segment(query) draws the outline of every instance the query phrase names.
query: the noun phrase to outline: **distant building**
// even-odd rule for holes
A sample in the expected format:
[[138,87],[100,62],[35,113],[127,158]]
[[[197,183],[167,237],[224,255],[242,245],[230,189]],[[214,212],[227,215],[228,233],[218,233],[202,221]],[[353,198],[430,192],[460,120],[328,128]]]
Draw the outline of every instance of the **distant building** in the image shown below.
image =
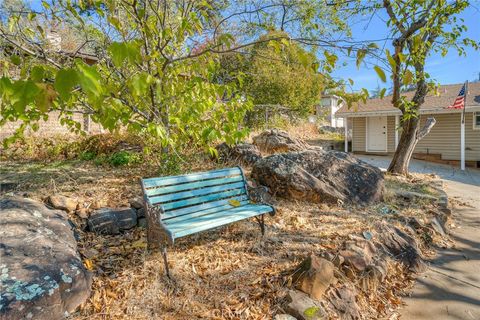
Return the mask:
[[322,97],[320,104],[316,106],[316,116],[324,118],[328,122],[331,127],[338,128],[344,127],[344,119],[341,117],[336,117],[337,111],[344,106],[345,102],[341,97],[334,95],[327,95]]
[[[454,102],[463,84],[442,85],[438,91],[438,95],[431,93],[427,95],[420,109],[420,121],[422,127],[429,116],[436,118],[436,123],[428,135],[419,141],[414,151],[413,158],[458,165],[461,158],[461,109],[445,109]],[[400,119],[401,115],[400,110],[392,106],[390,95],[383,98],[368,99],[366,103],[361,103],[355,110],[344,107],[336,113],[337,117],[350,120],[348,127],[353,129],[352,152],[362,154],[375,154],[382,155],[394,153],[398,144],[401,133]],[[465,158],[467,166],[480,167],[480,82],[469,83],[465,111]],[[415,91],[410,91],[403,94],[409,98],[413,97]]]

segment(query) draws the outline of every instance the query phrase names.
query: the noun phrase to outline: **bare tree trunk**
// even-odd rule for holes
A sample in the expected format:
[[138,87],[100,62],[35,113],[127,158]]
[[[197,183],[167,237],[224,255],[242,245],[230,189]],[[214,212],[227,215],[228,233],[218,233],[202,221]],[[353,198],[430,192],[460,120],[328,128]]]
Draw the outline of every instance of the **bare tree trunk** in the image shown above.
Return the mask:
[[[419,111],[420,107],[424,102],[425,97],[428,91],[428,87],[425,81],[422,79],[417,84],[417,88],[414,96],[412,100],[413,105],[410,111],[412,113],[405,120],[405,114],[403,106],[400,108],[404,114],[402,129],[403,129],[400,140],[392,160],[388,168],[388,172],[403,175],[408,175],[408,167],[414,150],[419,140],[425,136],[435,124],[434,120],[433,122],[427,131],[419,135],[420,117],[420,113]],[[417,72],[423,72],[423,65],[416,65]],[[398,97],[397,104],[400,99]]]
[[416,138],[419,125],[419,117],[412,117],[403,122],[401,137],[394,155],[387,172],[403,175],[408,175],[408,166],[415,147],[418,142]]

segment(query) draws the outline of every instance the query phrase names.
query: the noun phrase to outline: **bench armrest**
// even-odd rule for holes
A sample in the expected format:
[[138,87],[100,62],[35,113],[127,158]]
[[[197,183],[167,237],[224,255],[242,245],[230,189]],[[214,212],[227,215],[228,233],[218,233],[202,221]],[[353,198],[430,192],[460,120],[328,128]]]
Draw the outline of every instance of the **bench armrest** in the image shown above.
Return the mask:
[[145,210],[147,221],[147,241],[149,245],[158,243],[163,242],[168,242],[172,244],[174,240],[172,234],[168,230],[162,221],[162,216],[164,213],[163,207],[160,205],[152,205],[145,201]]
[[269,192],[269,191],[268,187],[264,186],[259,186],[257,187],[249,187],[249,196],[250,200],[256,203],[268,205],[273,209],[273,213],[271,215],[275,215],[275,207],[274,209],[272,198]]

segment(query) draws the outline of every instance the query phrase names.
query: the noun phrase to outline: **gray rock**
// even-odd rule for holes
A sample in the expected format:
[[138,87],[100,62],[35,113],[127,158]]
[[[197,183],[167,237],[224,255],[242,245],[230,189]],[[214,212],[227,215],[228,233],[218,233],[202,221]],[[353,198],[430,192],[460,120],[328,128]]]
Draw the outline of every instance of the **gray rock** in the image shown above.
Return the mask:
[[12,182],[1,182],[0,185],[0,194],[5,194],[15,190],[18,186],[18,183]]
[[307,294],[314,299],[320,300],[325,292],[335,279],[334,272],[334,266],[332,262],[314,255],[310,255],[297,267],[293,275],[293,282],[296,288]]
[[251,200],[256,203],[263,203],[272,204],[273,200],[272,197],[269,192],[269,190],[266,186],[251,187],[247,185],[248,189],[248,192]]
[[384,179],[383,174],[379,169],[368,164],[347,153],[335,151],[324,152],[326,151],[307,150],[300,152],[294,152],[272,155],[259,160],[253,165],[252,176],[260,184],[269,187],[272,193],[282,197],[317,202],[337,203],[339,201],[365,205],[381,199],[384,188]]
[[285,311],[296,318],[302,320],[318,320],[325,319],[327,315],[324,309],[319,302],[314,300],[304,293],[296,290],[289,290],[287,297],[287,304],[285,307]]
[[99,209],[93,212],[90,216],[88,220],[88,224],[89,230],[99,234],[117,234],[125,230],[131,229],[137,225],[137,216],[135,210],[127,207],[121,208],[105,208]]
[[378,239],[379,241],[390,255],[404,264],[410,271],[418,273],[422,272],[426,270],[426,265],[422,257],[417,243],[415,239],[395,226],[388,225],[387,223],[381,223],[378,229]]
[[83,219],[87,219],[89,217],[89,213],[87,209],[85,208],[81,208],[77,210],[76,209],[75,213],[77,216]]
[[363,272],[360,276],[360,287],[366,292],[368,291],[375,292],[380,285],[385,279],[387,274],[385,266],[370,265],[365,268]]
[[437,217],[435,217],[431,220],[430,225],[434,231],[441,235],[443,237],[447,236],[446,235],[446,233],[442,224]]
[[143,217],[141,218],[139,218],[137,223],[138,225],[138,227],[143,228],[147,228],[147,219]]
[[68,212],[74,211],[77,207],[78,201],[75,200],[71,198],[61,195],[53,195],[49,196],[48,201],[51,206],[56,209],[64,210]]
[[437,201],[437,197],[428,194],[411,191],[403,190],[394,190],[395,196],[400,197],[411,201],[416,200],[425,200],[433,203]]
[[0,319],[60,319],[74,310],[90,296],[91,275],[84,267],[77,251],[77,246],[65,212],[58,210],[50,210],[42,203],[18,197],[5,197],[0,200]]
[[129,203],[131,207],[138,210],[144,207],[143,200],[141,197],[136,197],[132,199],[130,199]]
[[290,315],[286,314],[277,314],[276,316],[275,314],[274,320],[297,320],[296,318]]
[[257,161],[262,158],[261,154],[259,150],[255,145],[247,143],[240,143],[236,145],[232,146],[227,145],[226,143],[222,143],[216,147],[219,155],[220,160],[230,162],[239,162],[243,164],[249,165],[253,165]]
[[141,208],[136,211],[137,218],[139,219],[145,217],[145,210],[143,207]]
[[345,249],[340,251],[339,255],[343,257],[344,263],[350,265],[358,271],[363,271],[366,267],[372,263],[374,256],[376,252],[376,249],[372,242],[363,239],[356,241],[349,241],[345,243]]
[[342,127],[334,127],[326,125],[325,126],[321,126],[318,128],[319,132],[320,133],[324,133],[322,134],[329,133],[333,133],[344,134],[345,129]]
[[311,148],[310,146],[302,140],[291,137],[289,135],[286,131],[275,129],[265,131],[258,135],[253,138],[253,144],[258,147],[262,151],[268,153],[280,153],[294,151],[299,151]]
[[354,288],[350,288],[345,285],[336,289],[330,298],[330,303],[331,303],[339,318],[347,320],[354,319],[361,319],[361,316],[358,305],[357,306],[355,295],[356,297],[356,292]]

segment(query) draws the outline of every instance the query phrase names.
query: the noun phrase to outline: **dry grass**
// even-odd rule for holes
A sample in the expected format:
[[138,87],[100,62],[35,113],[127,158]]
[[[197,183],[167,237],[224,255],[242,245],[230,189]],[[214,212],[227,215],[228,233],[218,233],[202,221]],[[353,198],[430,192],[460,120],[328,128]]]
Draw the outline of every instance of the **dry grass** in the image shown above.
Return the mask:
[[[432,204],[424,203],[400,203],[392,196],[386,202],[366,208],[332,206],[285,200],[276,202],[277,216],[266,218],[267,234],[261,238],[259,227],[253,219],[179,240],[169,252],[169,263],[174,280],[165,277],[162,259],[158,253],[147,254],[144,229],[135,229],[119,236],[99,236],[85,231],[80,234],[79,249],[86,265],[94,274],[92,295],[77,312],[71,315],[70,319],[271,319],[275,314],[283,312],[282,307],[287,290],[291,287],[290,271],[309,254],[336,253],[345,241],[355,236],[362,236],[362,231],[373,231],[375,224],[381,221],[398,224],[404,216],[419,216],[427,218]],[[27,192],[30,197],[41,198],[56,192],[80,198],[89,203],[99,201],[109,206],[126,206],[128,199],[141,194],[137,179],[141,177],[158,175],[158,167],[144,167],[113,168],[81,162],[64,162],[51,164],[19,163],[5,162],[2,166],[0,177],[2,181],[18,182],[17,191]],[[387,279],[374,291],[363,291],[357,278],[350,279],[339,273],[337,286],[348,284],[357,288],[358,294],[356,298],[365,319],[375,319],[392,313],[401,303],[399,296],[404,294],[413,281],[397,262],[389,261]],[[390,176],[387,180],[387,188],[412,188],[419,191],[423,190],[418,181],[403,181]],[[189,162],[185,171],[208,170],[220,164],[203,159],[197,162]],[[316,127],[302,126],[296,133],[297,137],[308,140],[317,134]],[[385,207],[394,208],[398,212],[385,214]]]
[[[80,252],[93,263],[93,269],[96,275],[94,279],[94,293],[85,305],[72,318],[79,319],[271,319],[274,314],[282,312],[282,302],[291,283],[290,275],[295,266],[310,253],[320,255],[327,252],[336,252],[345,240],[361,235],[362,231],[371,230],[376,222],[387,219],[394,223],[396,219],[379,214],[376,207],[369,209],[329,207],[321,204],[299,203],[282,200],[276,204],[278,212],[275,217],[267,219],[268,227],[267,235],[262,239],[257,224],[253,221],[245,221],[212,231],[188,237],[179,241],[169,253],[170,266],[174,281],[167,279],[164,275],[163,263],[159,254],[146,254],[145,232],[137,230],[120,236],[98,236],[88,233],[83,234],[80,244]],[[389,262],[390,273],[386,281],[374,292],[364,292],[360,290],[357,300],[366,318],[373,318],[390,312],[401,303],[399,298],[412,282],[397,263]],[[360,284],[345,277],[340,277],[338,285],[345,282],[358,287]]]

